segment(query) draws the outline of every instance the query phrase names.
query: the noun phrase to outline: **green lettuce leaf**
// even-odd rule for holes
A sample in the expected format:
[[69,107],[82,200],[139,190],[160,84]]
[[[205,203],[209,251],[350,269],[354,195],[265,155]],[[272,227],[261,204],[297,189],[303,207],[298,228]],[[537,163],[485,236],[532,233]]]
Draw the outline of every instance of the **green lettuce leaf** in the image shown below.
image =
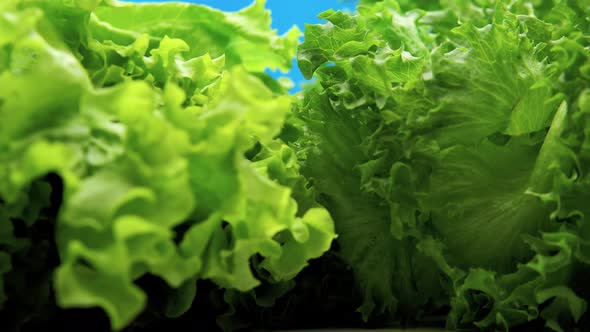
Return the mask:
[[457,1],[453,2],[361,1],[356,13],[326,12],[319,16],[329,22],[306,27],[305,38],[298,55],[300,70],[317,81],[303,91],[295,108],[296,120],[290,120],[299,137],[290,141],[302,164],[302,173],[313,183],[317,198],[334,216],[339,255],[351,267],[364,300],[359,306],[365,320],[384,315],[392,322],[428,322],[448,308],[447,327],[509,330],[516,325],[541,323],[554,330],[568,329],[577,324],[586,310],[587,294],[576,285],[576,272],[584,270],[583,250],[587,195],[585,136],[588,80],[584,74],[588,60],[588,7],[574,1],[537,2],[523,1]]
[[[0,85],[0,150],[0,286],[0,303],[21,296],[4,285],[28,272],[11,261],[23,248],[37,248],[37,238],[29,234],[17,236],[13,226],[23,220],[28,227],[45,222],[53,227],[47,240],[59,256],[43,272],[53,284],[56,303],[63,308],[101,308],[107,315],[114,330],[122,330],[144,311],[151,292],[137,281],[150,274],[163,280],[171,292],[162,314],[177,317],[188,310],[196,293],[196,280],[208,278],[223,288],[246,292],[258,286],[261,278],[252,271],[266,271],[270,283],[287,283],[312,260],[328,250],[335,236],[331,216],[311,199],[294,193],[290,186],[301,180],[294,156],[280,149],[255,150],[257,146],[283,146],[278,138],[292,99],[263,70],[272,69],[288,70],[300,32],[295,28],[280,37],[270,27],[270,14],[261,0],[238,12],[226,13],[195,4],[135,4],[95,0],[91,1],[11,1],[0,6]],[[58,177],[59,181],[42,182],[48,176]],[[36,313],[29,313],[22,321],[31,320]],[[54,212],[45,217],[45,208]],[[273,165],[270,173],[263,165]]]

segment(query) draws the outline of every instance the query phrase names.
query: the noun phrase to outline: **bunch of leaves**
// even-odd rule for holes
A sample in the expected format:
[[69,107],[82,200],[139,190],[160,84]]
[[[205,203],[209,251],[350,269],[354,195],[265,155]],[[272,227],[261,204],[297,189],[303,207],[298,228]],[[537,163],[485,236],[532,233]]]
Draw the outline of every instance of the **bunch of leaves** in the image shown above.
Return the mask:
[[312,259],[326,251],[335,236],[332,221],[327,211],[314,203],[306,181],[300,174],[294,151],[276,138],[290,109],[291,98],[286,93],[287,88],[264,73],[265,68],[288,70],[300,34],[296,28],[279,37],[270,27],[270,16],[261,0],[235,13],[225,13],[203,6],[177,3],[159,4],[133,4],[96,0],[4,0],[0,5],[0,308],[4,326],[14,329],[49,314],[53,300],[62,308],[100,308],[106,313],[113,329],[123,329],[143,311],[151,294],[137,281],[150,276],[166,284],[160,309],[163,316],[176,317],[188,310],[195,296],[197,280],[206,279],[221,288],[245,292],[259,286],[262,280],[269,284],[288,282]]
[[335,221],[339,255],[351,268],[363,299],[358,308],[366,321],[379,316],[390,324],[426,324],[445,316],[447,327],[489,330],[507,330],[516,326],[545,326],[556,331],[570,330],[581,323],[590,295],[587,285],[590,235],[590,122],[590,4],[583,0],[511,1],[497,0],[427,1],[361,1],[356,13],[327,11],[319,15],[328,23],[305,26],[305,40],[298,50],[298,65],[305,76],[316,80],[300,94],[285,139],[297,152],[304,176],[313,184],[320,202],[327,207]]

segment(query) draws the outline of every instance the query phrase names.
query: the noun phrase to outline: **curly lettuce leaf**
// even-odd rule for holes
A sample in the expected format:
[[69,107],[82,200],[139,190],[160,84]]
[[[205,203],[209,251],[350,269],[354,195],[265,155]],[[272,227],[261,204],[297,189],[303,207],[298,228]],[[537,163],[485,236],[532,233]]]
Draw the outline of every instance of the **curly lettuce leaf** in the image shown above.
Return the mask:
[[[247,292],[260,284],[258,270],[271,275],[266,281],[278,283],[291,280],[312,259],[327,251],[335,236],[331,218],[323,208],[308,203],[299,208],[287,181],[282,181],[283,174],[269,175],[261,165],[277,160],[294,163],[280,156],[281,151],[267,150],[264,155],[250,152],[258,145],[275,145],[292,100],[262,73],[266,68],[288,70],[299,33],[295,28],[281,38],[270,27],[270,17],[261,0],[236,13],[224,13],[202,6],[186,4],[126,4],[113,1],[13,1],[0,8],[0,33],[0,81],[5,88],[0,93],[0,205],[27,207],[9,215],[0,214],[3,225],[1,274],[20,275],[19,266],[9,264],[13,239],[9,233],[15,218],[33,225],[39,217],[39,209],[47,205],[56,213],[46,221],[56,228],[50,239],[59,253],[58,266],[45,267],[54,285],[57,304],[64,308],[102,308],[109,317],[113,330],[125,329],[144,309],[150,293],[136,282],[148,274],[162,279],[172,291],[164,313],[175,317],[187,311],[195,294],[195,280],[208,278],[224,288]],[[43,193],[32,189],[49,173],[61,179],[59,197],[47,202]],[[289,175],[298,179],[298,169],[292,168]]]
[[[314,183],[318,198],[334,216],[339,246],[337,251],[352,268],[365,301],[359,304],[365,320],[385,312],[400,321],[422,321],[450,305],[449,328],[509,329],[514,326],[540,321],[553,330],[575,326],[585,311],[586,303],[573,280],[585,262],[583,258],[555,259],[561,265],[544,264],[552,254],[574,252],[584,241],[586,195],[584,135],[588,131],[579,105],[588,105],[582,96],[589,83],[584,74],[588,57],[588,22],[583,20],[590,9],[575,2],[481,1],[434,2],[362,1],[357,14],[328,12],[321,15],[330,22],[308,27],[298,55],[301,70],[318,81],[303,92],[295,111],[299,138],[291,144],[301,160],[303,174]],[[530,240],[536,239],[553,250],[543,251]],[[566,18],[575,24],[566,27]]]

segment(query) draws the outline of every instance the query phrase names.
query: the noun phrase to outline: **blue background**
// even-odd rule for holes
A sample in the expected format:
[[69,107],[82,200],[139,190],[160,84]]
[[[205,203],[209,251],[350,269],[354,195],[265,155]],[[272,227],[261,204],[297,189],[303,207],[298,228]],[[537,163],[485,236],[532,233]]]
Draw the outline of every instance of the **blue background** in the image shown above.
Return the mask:
[[[303,32],[304,24],[309,23],[323,23],[317,17],[318,14],[331,8],[337,10],[353,10],[355,6],[355,0],[267,0],[266,7],[271,10],[272,23],[272,27],[277,30],[281,34],[290,29],[293,25],[297,25]],[[186,0],[183,2],[188,2],[206,5],[225,11],[235,11],[247,6],[253,2],[253,0]],[[293,91],[299,90],[301,85],[305,80],[299,71],[294,60],[292,69],[287,75],[295,84]],[[170,2],[170,0],[126,0],[133,2]],[[274,72],[269,73],[274,77],[284,76],[285,74]]]

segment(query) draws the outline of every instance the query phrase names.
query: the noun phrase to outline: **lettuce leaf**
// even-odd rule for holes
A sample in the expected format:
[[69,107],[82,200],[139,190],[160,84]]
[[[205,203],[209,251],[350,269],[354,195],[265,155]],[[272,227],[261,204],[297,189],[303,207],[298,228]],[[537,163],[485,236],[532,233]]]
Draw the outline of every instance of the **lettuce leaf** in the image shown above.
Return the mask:
[[291,121],[300,136],[290,144],[298,153],[304,175],[313,183],[318,199],[334,217],[339,247],[337,253],[351,266],[364,300],[358,307],[365,320],[385,315],[389,321],[426,323],[447,311],[447,327],[507,330],[514,326],[542,321],[548,328],[559,331],[573,327],[585,312],[588,295],[576,285],[576,275],[587,263],[580,251],[585,244],[587,179],[585,142],[588,129],[584,114],[587,107],[589,40],[588,6],[576,1],[531,2],[527,1],[464,1],[416,2],[387,0],[383,1],[361,1],[356,13],[327,11],[320,15],[328,23],[308,26],[298,54],[299,67],[306,76],[317,80],[303,91],[295,108],[296,120]]
[[[177,317],[190,308],[198,279],[210,279],[222,288],[249,291],[261,283],[252,270],[263,270],[270,276],[264,280],[273,283],[289,281],[312,260],[327,250],[335,236],[331,216],[318,204],[298,203],[287,179],[299,176],[294,156],[277,138],[292,103],[284,88],[263,73],[266,68],[288,71],[299,34],[296,28],[279,37],[270,27],[270,15],[263,0],[235,13],[225,13],[193,4],[131,4],[112,1],[16,1],[3,2],[0,8],[0,138],[0,283],[0,303],[18,303],[19,292],[9,290],[4,275],[16,280],[21,268],[11,263],[19,252],[17,242],[24,240],[24,246],[36,246],[36,238],[16,233],[12,226],[25,219],[29,227],[42,223],[51,224],[56,230],[46,239],[59,254],[54,266],[44,267],[54,288],[56,303],[63,308],[101,308],[108,315],[112,328],[119,331],[130,324],[145,308],[150,293],[135,282],[146,274],[162,278],[173,292],[165,313]],[[32,190],[44,182],[58,199],[44,200]],[[55,215],[43,219],[35,211],[46,207],[55,211]],[[58,182],[45,182],[48,175],[57,176]],[[270,147],[253,153],[257,146]]]

